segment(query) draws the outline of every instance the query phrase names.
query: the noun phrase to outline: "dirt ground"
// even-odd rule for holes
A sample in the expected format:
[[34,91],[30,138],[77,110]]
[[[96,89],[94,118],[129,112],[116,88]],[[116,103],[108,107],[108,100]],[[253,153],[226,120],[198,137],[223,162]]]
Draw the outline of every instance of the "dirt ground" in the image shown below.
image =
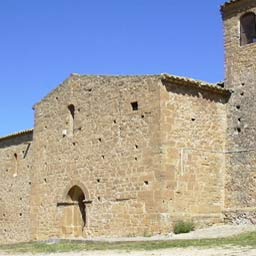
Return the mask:
[[[225,249],[221,248],[201,249],[193,248],[187,248],[185,249],[170,249],[151,251],[134,251],[130,252],[116,251],[101,251],[79,252],[62,253],[48,254],[37,254],[37,256],[93,256],[126,256],[130,255],[137,256],[203,256],[256,256],[256,249],[242,248],[229,248]],[[14,254],[17,256],[34,256],[34,254]],[[6,254],[0,254],[2,256],[6,256]]]
[[[83,251],[79,252],[59,253],[41,254],[37,254],[37,256],[126,256],[130,255],[137,256],[203,256],[256,256],[256,249],[254,249],[243,247],[229,247],[221,248],[223,247],[205,248],[196,248],[191,247],[187,248],[175,248],[159,250],[151,251],[116,251],[118,250],[110,251]],[[233,226],[229,226],[217,226],[204,229],[200,229],[187,234],[182,234],[178,235],[170,234],[167,236],[142,237],[116,238],[106,238],[94,239],[94,241],[109,241],[113,242],[118,241],[138,241],[173,240],[180,240],[178,239],[187,240],[194,239],[215,238],[219,238],[231,236],[240,234],[245,232],[256,231],[256,225]],[[35,254],[25,253],[27,254],[14,254],[17,256],[31,256]],[[0,251],[0,256],[12,255]]]
[[163,236],[161,235],[149,237],[139,237],[117,238],[103,238],[93,239],[93,241],[119,242],[122,241],[156,241],[163,240],[161,241],[182,240],[203,239],[222,238],[241,234],[247,232],[251,232],[256,231],[256,225],[218,225],[216,226],[212,226],[207,228],[199,229],[196,230],[189,233],[175,235],[175,234],[171,233],[168,235]]

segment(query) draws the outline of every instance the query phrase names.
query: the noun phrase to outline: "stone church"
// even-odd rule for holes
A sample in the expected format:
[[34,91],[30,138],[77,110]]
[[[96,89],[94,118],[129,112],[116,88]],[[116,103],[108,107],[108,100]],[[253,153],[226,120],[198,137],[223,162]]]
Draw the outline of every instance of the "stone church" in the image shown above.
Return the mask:
[[256,0],[231,0],[220,7],[225,29],[226,75],[224,84],[212,84],[187,78],[164,74],[148,76],[85,76],[73,74],[60,86],[34,106],[35,116],[34,129],[20,132],[0,138],[0,243],[6,243],[57,238],[116,236],[129,236],[163,234],[172,231],[173,225],[177,220],[192,220],[199,226],[223,223],[249,223],[256,224],[256,47]]

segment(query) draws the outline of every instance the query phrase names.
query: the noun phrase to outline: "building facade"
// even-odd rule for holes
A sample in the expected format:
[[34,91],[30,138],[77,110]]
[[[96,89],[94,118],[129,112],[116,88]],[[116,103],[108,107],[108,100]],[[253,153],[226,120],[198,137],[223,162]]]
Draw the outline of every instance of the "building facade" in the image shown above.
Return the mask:
[[177,220],[192,220],[199,226],[227,222],[256,224],[256,171],[254,167],[256,158],[254,137],[256,136],[253,111],[256,106],[254,102],[255,81],[256,35],[255,2],[251,0],[238,0],[224,4],[221,9],[225,27],[226,65],[227,72],[225,84],[212,84],[185,78],[168,75],[142,76],[84,76],[73,74],[64,83],[35,105],[35,124],[34,129],[0,138],[1,185],[0,190],[0,242],[5,243],[56,238],[151,235],[169,233]]

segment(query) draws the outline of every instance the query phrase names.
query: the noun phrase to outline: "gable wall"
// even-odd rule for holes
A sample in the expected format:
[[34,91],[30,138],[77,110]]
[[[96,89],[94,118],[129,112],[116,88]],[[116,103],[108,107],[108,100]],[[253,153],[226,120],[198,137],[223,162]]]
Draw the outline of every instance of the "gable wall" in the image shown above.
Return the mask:
[[[17,142],[1,146],[3,167],[7,172],[2,171],[3,179],[8,180],[1,189],[1,195],[8,199],[7,208],[4,202],[0,208],[8,213],[8,219],[2,219],[2,227],[6,226],[10,229],[3,238],[3,242],[24,241],[31,239],[42,240],[59,237],[66,238],[78,235],[65,226],[67,220],[65,216],[68,191],[76,184],[85,192],[86,210],[86,224],[81,235],[85,237],[150,235],[171,232],[173,223],[177,220],[192,219],[204,224],[218,223],[223,221],[224,199],[226,103],[227,99],[223,96],[195,88],[162,82],[159,77],[93,77],[73,76],[36,106],[36,115],[33,142],[33,158],[31,146],[25,159],[21,157],[30,138],[19,137]],[[17,177],[13,177],[14,172],[13,156],[16,151],[20,160]],[[75,106],[74,127],[70,127],[70,114],[68,107],[71,103]],[[132,102],[138,102],[138,110],[132,110]],[[23,213],[17,220],[18,213]]]
[[[36,107],[36,121],[34,133],[34,151],[32,201],[33,229],[33,237],[37,239],[68,235],[63,232],[63,208],[56,205],[64,200],[66,191],[74,184],[82,184],[88,192],[88,200],[92,201],[87,207],[87,225],[84,230],[83,236],[97,236],[104,235],[111,236],[138,235],[146,233],[155,233],[162,229],[161,219],[159,213],[162,209],[158,205],[160,201],[158,195],[161,185],[157,177],[160,171],[159,136],[159,79],[155,77],[85,77],[73,76]],[[67,107],[70,103],[75,105],[74,135],[70,136],[68,131],[69,127],[69,113]],[[132,111],[131,102],[138,101],[138,111]]]

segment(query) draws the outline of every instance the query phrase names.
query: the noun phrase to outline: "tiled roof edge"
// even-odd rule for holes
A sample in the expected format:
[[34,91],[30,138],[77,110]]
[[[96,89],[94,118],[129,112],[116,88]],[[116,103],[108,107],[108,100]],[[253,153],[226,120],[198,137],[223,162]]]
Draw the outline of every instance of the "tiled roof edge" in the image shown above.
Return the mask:
[[0,141],[7,139],[8,139],[24,135],[31,133],[33,133],[33,129],[29,129],[27,130],[22,131],[15,133],[11,134],[1,137],[0,136]]
[[221,6],[221,11],[223,11],[223,9],[237,2],[242,1],[240,0],[230,0],[226,2],[222,5]]
[[219,83],[215,84],[209,83],[202,81],[184,77],[171,75],[167,74],[161,74],[161,78],[164,80],[175,83],[176,84],[186,85],[200,88],[201,89],[207,90],[226,95],[230,95],[232,92],[232,91],[222,87]]

